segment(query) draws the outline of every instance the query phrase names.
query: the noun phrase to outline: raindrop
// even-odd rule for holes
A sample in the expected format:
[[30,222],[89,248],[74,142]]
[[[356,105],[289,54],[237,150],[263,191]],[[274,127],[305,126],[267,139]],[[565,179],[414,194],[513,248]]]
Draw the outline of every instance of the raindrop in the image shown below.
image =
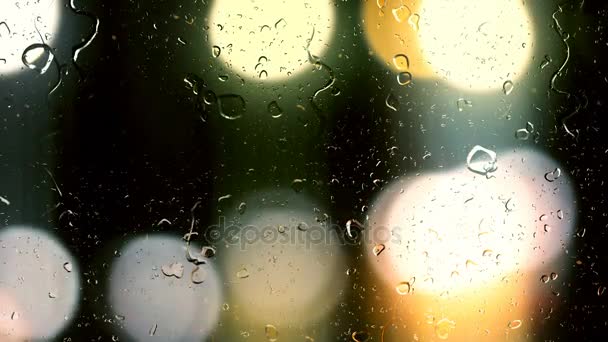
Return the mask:
[[237,272],[236,275],[238,278],[243,279],[247,278],[249,277],[249,273],[247,269],[245,268],[243,268]]
[[551,62],[551,57],[549,55],[545,55],[544,58],[545,59],[541,62],[540,67],[541,70],[548,66]]
[[162,273],[166,276],[169,277],[173,276],[177,278],[181,278],[183,275],[184,270],[184,266],[180,263],[178,262],[176,263],[172,263],[168,265],[163,265],[161,268]]
[[529,137],[529,133],[527,129],[523,128],[516,130],[515,135],[515,137],[519,140],[527,140]]
[[551,280],[556,280],[558,278],[558,274],[554,272],[552,272],[551,275]]
[[505,206],[506,211],[510,211],[509,212],[514,210],[516,206],[515,200],[512,198],[510,198],[506,201]]
[[497,156],[495,152],[478,145],[477,145],[472,148],[467,157],[466,161],[468,169],[476,173],[484,175],[489,179],[489,174],[497,170]]
[[405,282],[401,282],[396,286],[396,290],[399,295],[406,295],[410,293],[411,291],[411,284],[408,282],[403,281]]
[[410,84],[412,80],[412,76],[410,72],[402,72],[398,74],[397,75],[397,81],[399,85],[406,85]]
[[540,279],[542,281],[540,282],[547,283],[548,283],[550,279],[548,275],[544,274],[545,275],[542,275]]
[[267,324],[265,327],[265,334],[267,339],[272,342],[277,341],[279,333],[277,328],[273,325],[271,324]]
[[599,286],[597,290],[597,294],[598,296],[602,296],[606,290],[606,286]]
[[196,266],[191,273],[191,279],[192,283],[197,284],[203,283],[206,279],[207,273],[204,269],[198,266]]
[[414,13],[409,16],[408,22],[414,31],[418,31],[419,29],[419,24],[420,18],[419,14]]
[[409,17],[411,13],[410,9],[405,5],[402,5],[398,7],[393,9],[392,8],[392,13],[396,21],[399,23],[405,22]]
[[388,108],[396,112],[397,111],[398,111],[399,106],[399,102],[397,98],[397,97],[394,96],[392,92],[388,94],[385,100],[385,103]]
[[5,21],[1,21],[3,22],[0,22],[0,37],[3,38],[7,37],[6,38],[10,37],[11,31],[8,25]]
[[44,74],[48,70],[52,63],[55,57],[51,49],[48,45],[44,44],[37,43],[31,45],[25,49],[22,55],[22,63],[30,69],[38,71],[40,74]]
[[482,252],[482,256],[487,257],[491,257],[493,253],[494,252],[490,249],[487,249]]
[[522,325],[522,321],[518,319],[511,321],[508,324],[508,328],[513,329],[513,330],[516,329],[520,328]]
[[220,56],[221,52],[221,48],[218,46],[214,45],[212,48],[212,54],[214,58],[216,58]]
[[211,258],[215,256],[216,254],[216,250],[214,247],[210,246],[203,246],[200,253],[203,257],[207,258]]
[[505,95],[509,95],[513,90],[514,86],[512,81],[510,80],[508,80],[503,83],[503,92]]
[[63,268],[68,272],[72,272],[73,268],[72,264],[70,262],[66,262],[63,264]]
[[209,90],[207,91],[206,91],[204,96],[203,98],[204,102],[208,105],[214,104],[217,100],[217,98],[214,92],[210,90]]
[[217,98],[219,106],[219,111],[221,116],[226,119],[231,120],[235,120],[242,117],[244,110],[245,112],[246,104],[244,99],[242,96],[234,94],[225,94],[227,95],[222,95]]
[[534,129],[534,125],[530,122],[527,122],[526,125],[526,129],[529,133],[533,133],[535,128]]
[[544,231],[546,232],[550,232],[551,230],[551,226],[547,224],[545,224],[544,227]]
[[224,82],[228,81],[229,77],[228,75],[218,75],[218,80],[222,81],[220,82]]
[[464,111],[465,108],[471,108],[472,106],[472,101],[463,98],[459,98],[456,102],[457,107],[460,112]]
[[301,192],[303,189],[305,180],[299,179],[294,179],[291,184],[291,188],[297,193]]
[[302,222],[298,223],[296,228],[301,231],[306,231],[310,228],[308,226],[305,222]]
[[282,18],[281,18],[274,24],[275,29],[283,29],[287,26],[287,22]]
[[276,101],[272,101],[268,104],[267,109],[268,113],[270,114],[272,118],[279,118],[283,115],[283,111],[282,110]]
[[558,219],[561,219],[559,220],[563,219],[564,215],[562,210],[561,209],[557,211],[557,215]]
[[261,70],[258,76],[260,80],[261,79],[264,80],[268,78],[268,72],[266,70],[262,70],[262,72]]
[[373,248],[373,253],[375,256],[379,256],[385,249],[385,245],[383,244],[376,244]]
[[369,333],[366,331],[355,331],[357,332],[353,332],[351,336],[352,340],[356,342],[364,342],[368,340],[369,338]]
[[404,54],[398,54],[393,57],[393,63],[397,69],[402,71],[410,69],[409,68],[409,58]]
[[435,326],[435,333],[438,338],[442,340],[445,340],[449,338],[449,335],[451,331],[455,328],[455,322],[450,320],[446,318],[442,318],[444,319],[439,320]]
[[465,266],[467,270],[474,270],[478,269],[478,265],[475,261],[468,259],[470,260],[466,260]]
[[158,326],[159,325],[155,323],[150,329],[149,332],[149,336],[154,336],[156,333]]
[[19,318],[19,313],[15,311],[13,312],[12,312],[11,316],[11,320],[18,320]]
[[356,236],[353,233],[353,228],[357,228],[359,231],[363,230],[363,225],[359,222],[357,220],[351,219],[353,220],[348,220],[346,224],[346,230],[348,237],[353,238]]
[[240,215],[243,215],[245,213],[247,206],[248,205],[244,202],[241,202],[238,207],[237,210]]
[[347,275],[351,275],[355,274],[357,270],[355,269],[357,268],[350,268],[348,269],[347,269],[346,273]]
[[222,306],[222,310],[224,311],[228,311],[230,308],[229,304],[228,303],[224,303]]
[[282,234],[286,232],[286,227],[282,225],[280,225],[277,227],[277,231]]
[[52,299],[56,298],[58,296],[53,292],[48,292],[48,297]]
[[561,176],[561,172],[560,168],[555,168],[553,171],[547,172],[544,176],[545,179],[550,182],[554,182],[556,180]]

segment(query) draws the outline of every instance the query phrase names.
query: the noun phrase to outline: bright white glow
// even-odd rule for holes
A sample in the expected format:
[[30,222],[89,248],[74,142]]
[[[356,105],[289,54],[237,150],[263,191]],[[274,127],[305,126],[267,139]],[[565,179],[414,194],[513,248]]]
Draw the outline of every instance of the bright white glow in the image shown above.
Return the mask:
[[[329,0],[292,1],[284,0],[251,0],[245,1],[215,0],[210,11],[210,47],[215,56],[219,51],[219,59],[225,62],[234,72],[256,80],[274,80],[281,79],[301,71],[305,66],[310,64],[307,49],[310,42],[309,52],[315,56],[321,56],[327,45],[333,32],[334,18],[334,4]],[[314,38],[309,41],[314,32]]]
[[[196,266],[186,261],[185,242],[178,238],[162,236],[147,236],[130,241],[127,246],[121,250],[121,257],[115,260],[111,273],[109,299],[118,323],[122,325],[129,336],[138,341],[154,339],[160,341],[200,341],[205,339],[215,326],[219,318],[219,312],[222,299],[220,280],[214,268],[210,263],[199,265],[205,272],[204,282],[198,284],[192,283],[191,274]],[[181,278],[169,277],[163,274],[161,267],[179,262],[185,267]],[[190,245],[194,251],[196,246]],[[152,330],[154,337],[150,337]]]
[[[22,55],[25,49],[34,43],[51,45],[56,34],[59,24],[59,18],[62,2],[57,0],[26,1],[22,0],[10,1],[0,1],[0,75],[7,75],[27,68],[22,61]],[[31,51],[28,61],[44,65],[48,59],[48,54],[40,47]],[[42,57],[45,61],[35,61]]]
[[[367,256],[380,274],[394,287],[400,282],[415,279],[414,291],[438,295],[446,292],[453,294],[499,283],[503,277],[536,269],[562,255],[571,237],[575,215],[574,194],[567,173],[562,169],[560,178],[550,183],[543,176],[558,167],[557,163],[540,153],[531,151],[514,152],[498,153],[498,168],[490,179],[469,171],[466,166],[419,176],[405,178],[389,187],[374,204],[369,223],[376,241],[371,242]],[[378,256],[373,255],[372,246],[383,241],[387,248]]]
[[508,80],[514,81],[522,75],[531,59],[532,43],[532,27],[527,12],[520,0],[424,0],[420,8],[419,35],[420,45],[425,59],[439,76],[458,87],[479,90],[497,89],[502,87],[504,82]]
[[[337,240],[335,232],[330,233],[326,226],[315,222],[312,209],[318,207],[305,201],[299,201],[293,198],[283,198],[280,202],[289,203],[288,207],[298,209],[278,208],[249,208],[241,221],[244,227],[240,232],[240,243],[218,252],[224,261],[224,269],[227,277],[231,301],[240,308],[239,312],[251,322],[258,324],[294,324],[298,325],[316,322],[335,307],[346,278],[344,259]],[[268,201],[268,196],[261,196],[256,200],[246,201],[250,203],[261,203],[263,198]],[[243,278],[243,271],[247,276]]]
[[[17,226],[0,229],[0,341],[20,341],[34,339],[53,339],[67,323],[71,320],[79,298],[79,271],[74,259],[61,245],[48,234],[28,227]],[[69,263],[71,272],[66,271],[64,263]]]

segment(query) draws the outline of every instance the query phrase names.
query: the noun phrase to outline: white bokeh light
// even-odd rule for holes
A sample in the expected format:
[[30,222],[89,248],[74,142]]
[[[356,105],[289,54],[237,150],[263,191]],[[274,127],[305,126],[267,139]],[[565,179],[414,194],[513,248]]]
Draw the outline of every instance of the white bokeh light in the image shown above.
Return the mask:
[[[10,1],[0,1],[0,75],[8,75],[15,72],[28,69],[22,61],[23,52],[33,44],[44,44],[51,45],[56,34],[60,23],[60,12],[63,2],[56,0],[48,0],[26,1],[22,0]],[[48,57],[43,48],[38,48],[31,51],[28,55],[28,63],[37,62],[36,58],[45,58],[39,63],[45,65]]]
[[[391,286],[415,279],[415,292],[437,295],[445,293],[455,294],[499,283],[503,277],[535,270],[559,258],[572,238],[576,207],[572,184],[563,169],[560,178],[550,183],[543,176],[560,165],[540,152],[528,151],[498,153],[498,168],[490,179],[469,171],[465,166],[402,179],[391,186],[375,201],[369,223],[375,239],[369,246],[368,260]],[[386,249],[376,257],[371,251],[376,243],[384,243]]]
[[485,90],[500,89],[506,81],[514,81],[523,75],[531,59],[533,35],[530,19],[522,2],[518,0],[426,0],[421,3],[418,35],[420,47],[425,60],[437,75],[456,86],[474,90]]
[[[115,260],[111,273],[109,298],[118,323],[130,337],[138,341],[200,341],[207,338],[218,322],[220,307],[222,301],[221,284],[219,277],[211,263],[199,265],[204,271],[204,282],[195,284],[190,277],[197,266],[186,261],[186,246],[184,241],[174,237],[152,235],[131,240],[121,251],[121,257]],[[174,263],[180,263],[184,266],[182,278],[169,277],[163,274],[162,267]],[[190,249],[197,249],[192,244]]]
[[285,0],[257,0],[243,1],[215,0],[210,10],[210,32],[209,37],[212,53],[238,74],[257,80],[278,80],[297,73],[310,63],[307,48],[313,56],[321,56],[328,45],[334,29],[334,6],[331,0],[293,1]]
[[56,240],[42,231],[23,226],[12,226],[0,229],[0,341],[18,341],[44,339],[53,339],[73,318],[79,297],[80,275],[74,259]]

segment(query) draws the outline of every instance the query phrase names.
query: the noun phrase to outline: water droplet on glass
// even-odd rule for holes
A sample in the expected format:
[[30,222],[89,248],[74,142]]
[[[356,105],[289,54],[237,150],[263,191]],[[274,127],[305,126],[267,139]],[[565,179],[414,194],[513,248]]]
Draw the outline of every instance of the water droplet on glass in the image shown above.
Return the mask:
[[543,60],[540,65],[540,68],[541,70],[548,66],[551,62],[551,57],[549,55],[545,55]]
[[203,257],[208,258],[213,258],[216,254],[216,250],[214,247],[210,246],[203,246],[200,253]]
[[272,101],[268,104],[267,109],[268,113],[270,114],[272,118],[279,118],[283,115],[283,111],[282,110],[276,101]]
[[285,233],[287,228],[285,226],[281,225],[280,224],[277,228],[277,231],[282,234]]
[[243,279],[247,278],[249,277],[249,273],[247,269],[245,268],[243,268],[237,272],[236,275],[238,278]]
[[217,98],[214,92],[210,90],[206,91],[203,98],[204,102],[208,105],[214,104],[217,100]]
[[490,249],[487,249],[482,252],[482,256],[487,257],[491,257],[493,253],[494,252]]
[[563,219],[564,215],[563,216],[563,212],[561,209],[557,211],[557,215],[558,219],[561,219],[559,220]]
[[404,54],[398,54],[393,57],[393,63],[398,70],[404,71],[409,69],[409,58]]
[[508,328],[513,329],[517,329],[521,327],[522,325],[522,321],[518,319],[514,320],[513,320],[508,323]]
[[168,265],[163,265],[161,268],[162,273],[166,276],[169,277],[173,276],[177,278],[181,278],[183,275],[184,270],[184,266],[180,263],[178,262],[176,263],[172,263]]
[[229,304],[228,303],[224,303],[222,306],[222,310],[224,311],[228,311],[230,308]]
[[48,297],[52,299],[56,298],[58,296],[53,292],[48,292]]
[[294,179],[291,184],[291,188],[297,193],[301,192],[303,190],[304,186],[304,180],[300,179]]
[[348,270],[347,268],[346,274],[348,275],[352,275],[356,273],[356,268],[349,268]]
[[373,254],[376,256],[380,255],[385,249],[385,245],[383,244],[376,244],[373,248]]
[[221,52],[221,48],[218,46],[213,46],[212,49],[212,54],[214,58],[216,58],[220,56]]
[[606,286],[599,286],[597,290],[597,294],[598,296],[602,296],[606,290]]
[[218,80],[222,81],[220,82],[224,82],[228,81],[229,77],[228,75],[218,75]]
[[551,280],[556,280],[558,278],[558,274],[554,272],[552,272],[551,275]]
[[296,228],[301,231],[306,231],[310,228],[308,226],[305,222],[302,222],[298,223]]
[[31,45],[25,49],[22,55],[22,63],[30,69],[38,71],[40,74],[44,74],[48,70],[52,63],[55,57],[51,49],[48,45],[44,44],[37,43]]
[[475,261],[468,259],[470,260],[466,260],[465,266],[467,269],[468,270],[476,270],[478,269],[478,265]]
[[355,237],[355,234],[353,232],[353,228],[355,228],[359,230],[359,231],[363,230],[363,225],[359,222],[357,220],[351,219],[352,220],[348,220],[346,224],[346,230],[348,237],[353,238]]
[[548,275],[544,274],[545,275],[542,275],[540,279],[542,281],[540,282],[547,283],[548,283],[550,279]]
[[512,81],[508,80],[503,83],[503,92],[505,95],[509,95],[513,90],[514,86]]
[[526,129],[529,133],[533,133],[534,131],[534,126],[531,122],[527,122],[526,125]]
[[457,107],[460,112],[464,111],[465,108],[471,108],[472,106],[472,101],[463,98],[459,98],[456,102]]
[[411,289],[411,284],[408,282],[404,282],[406,281],[398,283],[395,289],[399,295],[406,295],[410,293]]
[[287,22],[282,18],[281,18],[274,24],[275,29],[283,29],[287,26]]
[[19,318],[19,313],[15,311],[13,312],[12,312],[11,316],[11,320],[18,320]]
[[550,232],[552,227],[550,225],[546,224],[544,226],[544,231],[546,232]]
[[272,342],[277,341],[279,333],[278,334],[278,330],[274,325],[270,324],[267,324],[265,327],[265,334],[267,339]]
[[240,215],[242,215],[246,212],[247,204],[245,202],[241,202],[238,207],[237,210]]
[[0,22],[0,38],[9,38],[11,33],[10,27],[8,25],[5,21],[1,21],[3,22]]
[[419,29],[419,27],[420,15],[415,13],[409,16],[408,22],[414,31],[418,31]]
[[446,318],[442,318],[444,319],[439,320],[435,326],[435,333],[438,338],[442,340],[445,340],[449,338],[449,335],[451,331],[456,327],[455,322],[450,320]]
[[395,96],[392,92],[388,94],[385,100],[385,103],[388,108],[396,112],[399,108],[399,102],[396,96]]
[[489,174],[497,170],[497,156],[495,152],[478,145],[477,145],[472,148],[467,157],[466,161],[468,169],[476,173],[484,175],[489,178]]
[[559,168],[555,168],[553,171],[547,172],[544,176],[545,179],[550,182],[553,182],[558,179],[561,175],[561,169]]
[[197,284],[203,283],[205,280],[207,276],[207,271],[202,268],[198,266],[196,266],[191,273],[191,279],[192,283]]
[[70,262],[66,262],[63,264],[63,268],[68,272],[72,272],[73,268],[72,264]]
[[400,23],[404,22],[408,19],[411,14],[411,12],[409,8],[405,5],[402,5],[398,7],[393,9],[392,8],[392,12],[393,16],[398,23]]
[[410,72],[402,72],[398,74],[397,75],[397,81],[399,85],[406,85],[410,84],[412,80],[412,76]]
[[506,201],[505,206],[506,211],[510,211],[509,212],[514,210],[516,206],[515,200],[512,198],[510,198]]
[[246,104],[244,99],[242,96],[234,94],[225,94],[227,95],[222,95],[217,98],[219,106],[219,111],[221,116],[226,119],[231,120],[236,120],[242,116],[246,108]]
[[351,336],[352,340],[356,342],[364,342],[368,340],[369,338],[369,333],[366,331],[355,331],[357,332],[353,332]]
[[268,72],[265,70],[261,70],[258,76],[260,80],[261,79],[264,80],[268,78]]
[[521,140],[527,140],[529,137],[529,132],[525,128],[521,128],[521,129],[516,130],[515,135],[516,139]]
[[155,323],[150,329],[149,332],[149,336],[154,336],[156,333],[158,326],[159,325]]

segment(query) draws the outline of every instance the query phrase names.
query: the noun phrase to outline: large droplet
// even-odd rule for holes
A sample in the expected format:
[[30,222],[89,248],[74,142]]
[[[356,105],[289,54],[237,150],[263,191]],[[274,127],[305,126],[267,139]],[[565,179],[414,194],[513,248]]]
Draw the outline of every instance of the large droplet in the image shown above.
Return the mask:
[[559,168],[555,168],[553,171],[547,172],[544,176],[545,179],[550,182],[553,182],[558,179],[561,175],[561,169]]
[[392,8],[392,12],[393,16],[398,23],[402,23],[406,21],[410,17],[411,13],[410,9],[406,5],[402,5],[398,7],[393,9]]
[[51,49],[48,45],[44,44],[37,43],[29,46],[25,49],[22,55],[22,63],[30,69],[38,71],[40,74],[44,74],[48,70],[52,63],[55,57]]
[[207,277],[207,273],[205,269],[201,268],[200,266],[196,266],[191,273],[191,279],[192,283],[197,284],[203,283]]
[[419,29],[420,14],[414,13],[410,15],[408,19],[408,22],[410,26],[414,31],[418,31]]
[[66,262],[63,264],[63,268],[68,272],[72,272],[73,268],[72,264],[70,262]]
[[550,279],[548,275],[544,274],[543,274],[540,279],[542,283],[548,283]]
[[357,220],[351,219],[352,220],[348,220],[346,224],[346,230],[348,237],[353,238],[355,238],[354,230],[355,228],[360,231],[363,230],[363,225],[359,222]]
[[529,133],[527,129],[523,128],[516,130],[515,135],[516,139],[521,140],[527,140],[529,137]]
[[398,70],[404,71],[409,69],[409,58],[404,54],[398,54],[393,57],[393,63]]
[[235,94],[226,94],[218,97],[219,109],[220,115],[226,119],[231,120],[235,120],[241,118],[246,108],[246,103],[243,97],[239,95]]
[[442,340],[445,340],[449,338],[449,335],[451,331],[455,328],[455,322],[450,320],[446,318],[442,318],[444,319],[439,320],[435,326],[435,333],[438,338]]
[[291,188],[297,193],[301,192],[302,191],[304,187],[305,181],[301,179],[294,179],[291,184]]
[[466,161],[468,169],[476,173],[484,175],[489,178],[489,174],[497,170],[497,156],[495,152],[478,145],[475,145],[471,150],[467,156],[467,160]]
[[212,53],[213,57],[215,57],[216,58],[220,56],[221,52],[221,48],[218,46],[213,46],[212,49]]
[[278,330],[274,325],[270,324],[267,324],[265,327],[265,334],[267,339],[272,342],[277,341],[279,333],[278,334]]
[[162,273],[166,276],[169,277],[173,276],[174,277],[179,278],[183,277],[184,267],[181,263],[177,262],[176,263],[172,263],[168,265],[163,265],[161,268]]
[[272,118],[279,118],[283,115],[283,111],[282,110],[276,101],[272,101],[268,104],[267,109],[268,113],[270,114]]
[[398,74],[397,75],[397,81],[399,85],[406,85],[410,84],[412,80],[412,76],[410,72],[402,72]]
[[508,95],[513,91],[514,87],[513,82],[510,80],[508,80],[503,83],[503,93],[506,95]]
[[410,293],[411,289],[411,284],[408,282],[404,281],[397,284],[396,288],[395,288],[398,294],[401,295],[406,295]]

